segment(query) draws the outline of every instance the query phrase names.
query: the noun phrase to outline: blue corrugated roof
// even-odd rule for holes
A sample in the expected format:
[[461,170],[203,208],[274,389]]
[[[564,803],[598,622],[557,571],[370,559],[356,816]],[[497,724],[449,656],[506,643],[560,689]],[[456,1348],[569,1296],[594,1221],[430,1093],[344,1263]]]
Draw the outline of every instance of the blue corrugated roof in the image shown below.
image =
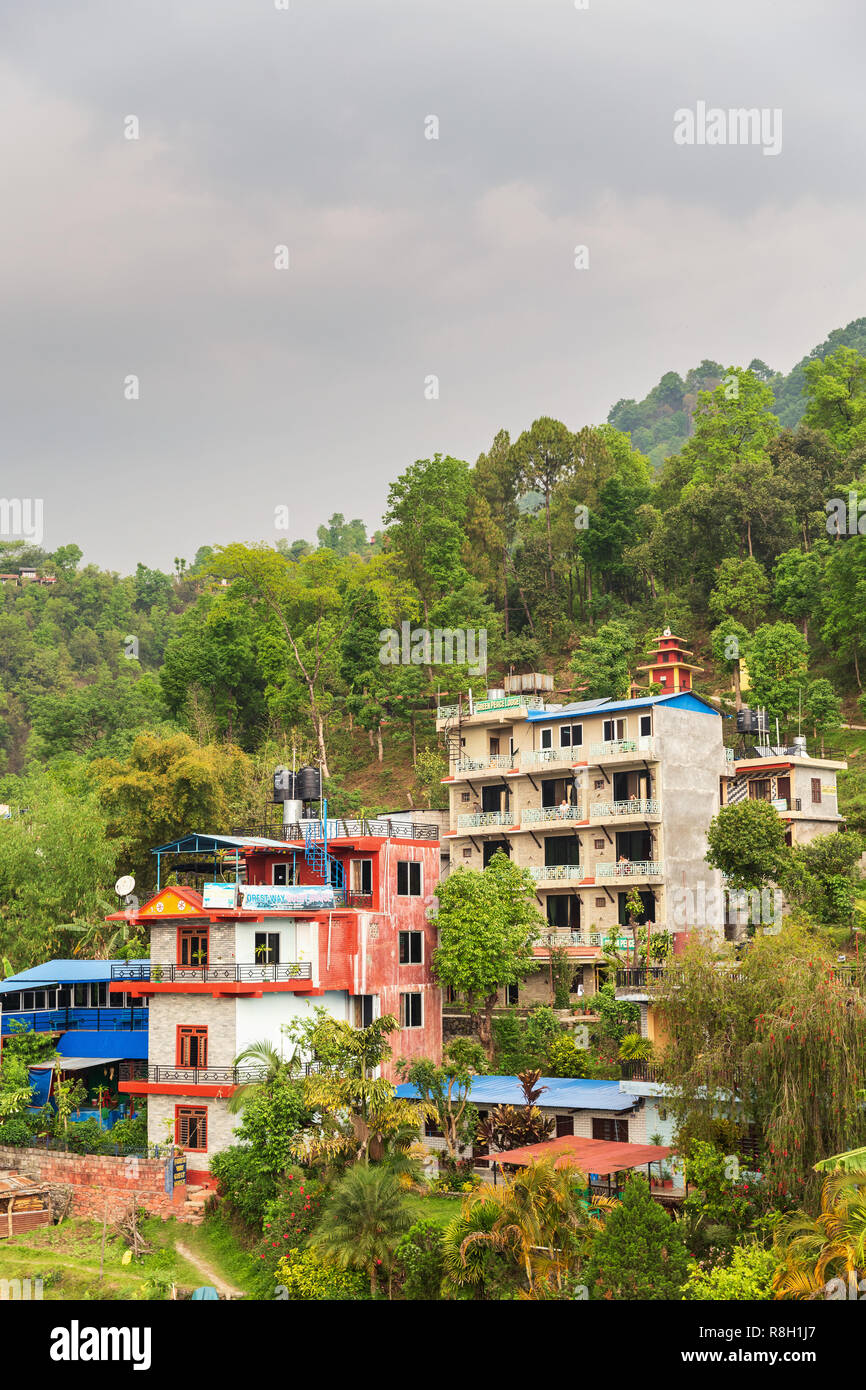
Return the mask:
[[6,978],[0,985],[0,993],[12,992],[24,989],[44,988],[69,983],[95,983],[112,980],[112,966],[137,966],[149,964],[148,960],[125,961],[121,960],[52,960]]
[[543,709],[534,709],[527,712],[527,722],[542,722],[570,718],[576,715],[595,713],[605,714],[644,707],[663,704],[721,717],[719,711],[702,697],[691,692],[681,692],[662,695],[641,697],[619,701],[605,700],[589,702],[575,702],[557,710]]
[[[639,1097],[621,1091],[617,1081],[541,1077],[537,1085],[547,1087],[538,1100],[538,1105],[543,1108],[621,1111],[632,1108]],[[525,1103],[522,1087],[516,1076],[500,1075],[474,1076],[470,1097],[474,1105],[495,1105],[499,1104],[520,1105]],[[418,1089],[406,1083],[396,1087],[397,1095],[409,1099],[418,1098]]]
[[63,1034],[58,1041],[56,1051],[63,1057],[92,1057],[95,1061],[101,1058],[148,1059],[148,1032],[119,1031],[109,1032],[84,1032],[72,1031]]

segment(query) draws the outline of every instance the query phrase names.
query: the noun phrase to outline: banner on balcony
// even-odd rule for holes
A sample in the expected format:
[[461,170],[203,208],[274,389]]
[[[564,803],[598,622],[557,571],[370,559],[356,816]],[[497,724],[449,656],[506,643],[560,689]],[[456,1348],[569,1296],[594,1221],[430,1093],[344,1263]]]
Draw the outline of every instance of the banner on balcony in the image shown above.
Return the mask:
[[333,908],[337,905],[334,890],[331,886],[321,885],[304,885],[286,886],[264,885],[241,885],[241,906],[247,910],[264,910],[268,911],[305,910],[313,911]]

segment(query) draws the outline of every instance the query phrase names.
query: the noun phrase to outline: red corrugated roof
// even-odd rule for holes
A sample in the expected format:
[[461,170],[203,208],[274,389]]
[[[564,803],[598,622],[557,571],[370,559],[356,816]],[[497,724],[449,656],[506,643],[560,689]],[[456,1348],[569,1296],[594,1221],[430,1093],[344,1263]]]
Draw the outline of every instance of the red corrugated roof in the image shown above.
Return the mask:
[[668,1158],[672,1152],[671,1147],[597,1140],[572,1136],[562,1136],[558,1138],[489,1156],[494,1163],[522,1166],[553,1157],[557,1168],[573,1165],[588,1173],[607,1175],[620,1170],[637,1168]]

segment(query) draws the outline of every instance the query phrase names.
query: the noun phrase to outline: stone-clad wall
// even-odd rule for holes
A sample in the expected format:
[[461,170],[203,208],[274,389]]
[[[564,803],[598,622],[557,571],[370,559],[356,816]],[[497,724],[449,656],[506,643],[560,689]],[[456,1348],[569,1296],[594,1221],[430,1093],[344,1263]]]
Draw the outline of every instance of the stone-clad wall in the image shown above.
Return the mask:
[[181,994],[159,993],[152,996],[149,1012],[149,1062],[151,1066],[175,1066],[177,1062],[177,1026],[182,1025],[205,1025],[208,1029],[208,1067],[229,1067],[234,1064],[236,1053],[236,1001],[232,998],[215,998],[208,994]]
[[173,1136],[165,1121],[175,1122],[175,1108],[179,1105],[191,1105],[207,1108],[207,1153],[188,1151],[187,1158],[188,1170],[192,1172],[203,1171],[209,1167],[209,1156],[227,1147],[234,1141],[233,1128],[240,1123],[242,1116],[228,1113],[225,1100],[193,1096],[151,1094],[148,1098],[148,1139],[150,1143],[166,1144]]

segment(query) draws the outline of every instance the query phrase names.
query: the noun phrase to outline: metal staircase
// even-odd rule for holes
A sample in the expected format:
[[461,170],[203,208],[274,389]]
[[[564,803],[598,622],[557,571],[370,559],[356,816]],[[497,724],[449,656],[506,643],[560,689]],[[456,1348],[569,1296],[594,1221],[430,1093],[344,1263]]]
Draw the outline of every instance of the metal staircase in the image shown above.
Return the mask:
[[342,862],[327,853],[327,802],[323,802],[323,820],[306,823],[304,829],[304,852],[306,862],[316,874],[320,875],[326,884],[342,889],[344,885],[344,871]]

